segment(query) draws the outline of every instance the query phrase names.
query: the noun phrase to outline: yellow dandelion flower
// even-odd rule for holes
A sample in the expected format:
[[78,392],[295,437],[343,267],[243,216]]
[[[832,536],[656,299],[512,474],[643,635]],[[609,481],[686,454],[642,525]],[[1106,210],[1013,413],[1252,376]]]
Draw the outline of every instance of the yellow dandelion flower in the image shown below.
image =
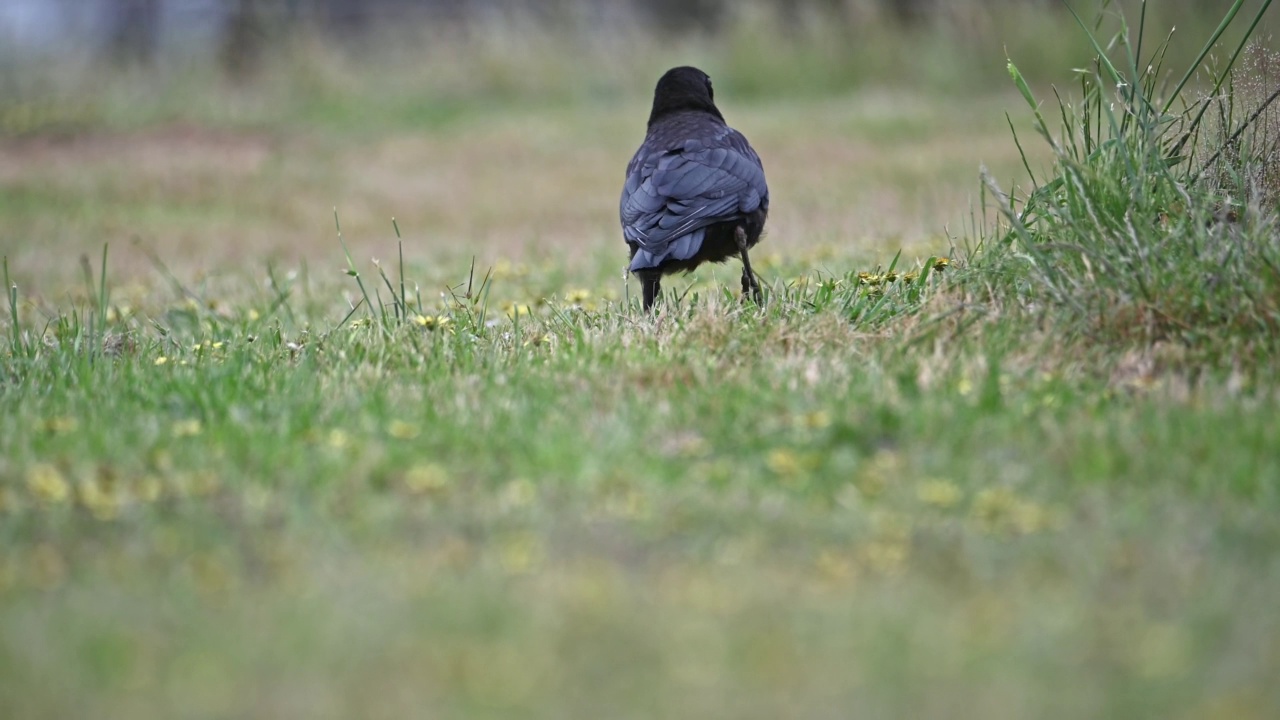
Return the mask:
[[224,341],[212,342],[211,348],[216,351],[217,350],[221,350],[224,346]]
[[948,480],[933,479],[921,483],[917,489],[917,498],[926,505],[930,505],[942,509],[947,509],[956,505],[962,498],[963,493],[954,483]]
[[528,347],[540,347],[554,344],[555,336],[538,332],[532,334],[529,338],[524,341],[523,346]]
[[830,581],[843,581],[856,577],[856,568],[851,559],[846,554],[827,549],[819,553],[815,561],[815,567],[823,578]]
[[77,418],[65,416],[46,419],[42,424],[42,428],[46,431],[55,434],[65,434],[70,433],[76,430],[78,426]]
[[405,473],[403,481],[406,489],[410,492],[416,494],[430,494],[442,492],[450,486],[450,479],[446,470],[440,465],[433,463],[426,463],[413,466]]
[[428,330],[442,329],[450,325],[453,319],[446,315],[423,315],[419,314],[414,316],[413,321],[416,324]]
[[418,433],[418,427],[400,420],[392,420],[388,426],[388,434],[397,439],[408,440],[417,437]]
[[123,502],[110,483],[101,481],[97,479],[85,479],[79,484],[78,493],[80,503],[93,514],[96,519],[107,521],[118,517]]
[[175,437],[186,437],[200,435],[203,429],[201,421],[197,419],[184,419],[174,423],[171,429],[172,433]]
[[862,469],[859,475],[857,485],[862,494],[866,497],[871,498],[878,496],[883,492],[893,478],[900,474],[903,464],[902,456],[897,452],[890,450],[881,450],[876,452]]
[[492,272],[493,279],[514,278],[518,278],[526,276],[530,273],[530,269],[526,263],[514,263],[504,260],[499,260],[495,265]]
[[502,308],[503,312],[513,319],[518,317],[530,315],[532,311],[530,306],[525,303],[512,302],[508,301],[503,303]]
[[982,491],[975,496],[971,509],[971,517],[982,531],[994,534],[1005,534],[1028,535],[1052,528],[1055,523],[1052,513],[1039,504],[1019,497],[1008,488],[990,488]]
[[136,482],[134,490],[137,498],[144,503],[153,503],[161,498],[163,491],[163,484],[159,478],[154,475],[145,475]]
[[249,309],[246,315],[247,319],[251,321],[255,321],[259,319],[260,315],[258,311],[254,309]]
[[1011,520],[1014,528],[1019,534],[1028,535],[1051,529],[1056,525],[1056,519],[1050,511],[1042,505],[1029,501],[1024,500],[1015,507]]
[[803,414],[799,419],[799,424],[803,427],[808,429],[819,430],[828,427],[831,423],[831,418],[829,413],[822,410]]
[[154,365],[159,366],[165,365],[168,361],[168,358],[165,356],[159,356],[154,360]]
[[37,500],[48,505],[57,505],[67,501],[71,492],[71,486],[62,474],[55,466],[44,463],[39,463],[34,465],[27,471],[26,484],[29,491]]
[[804,469],[800,457],[792,450],[788,448],[775,448],[768,453],[765,460],[766,466],[774,473],[780,476],[794,476],[802,473]]
[[504,570],[511,574],[525,574],[532,571],[542,564],[545,558],[545,551],[542,541],[536,536],[531,533],[519,533],[506,538],[501,544],[499,551],[499,561]]
[[934,262],[933,269],[936,271],[941,271],[950,266],[951,262],[949,258],[943,257],[937,257]]
[[893,540],[881,540],[872,542],[863,548],[860,554],[860,558],[867,567],[874,571],[887,575],[898,575],[905,569],[910,553],[908,545],[904,542]]
[[212,554],[204,554],[192,557],[189,564],[190,571],[198,589],[208,595],[222,595],[231,589],[234,579],[232,572],[225,561]]
[[568,292],[565,297],[566,301],[571,304],[579,305],[590,299],[591,295],[590,291],[585,289],[575,289]]

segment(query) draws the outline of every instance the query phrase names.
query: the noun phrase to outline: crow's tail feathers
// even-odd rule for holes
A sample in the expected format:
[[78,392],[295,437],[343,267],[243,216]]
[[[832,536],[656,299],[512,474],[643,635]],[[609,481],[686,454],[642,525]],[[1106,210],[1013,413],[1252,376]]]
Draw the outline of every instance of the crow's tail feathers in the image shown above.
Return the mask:
[[702,248],[706,233],[706,229],[700,229],[675,239],[662,246],[649,249],[638,247],[632,255],[629,271],[637,273],[647,270],[655,270],[668,261],[688,260],[696,256]]

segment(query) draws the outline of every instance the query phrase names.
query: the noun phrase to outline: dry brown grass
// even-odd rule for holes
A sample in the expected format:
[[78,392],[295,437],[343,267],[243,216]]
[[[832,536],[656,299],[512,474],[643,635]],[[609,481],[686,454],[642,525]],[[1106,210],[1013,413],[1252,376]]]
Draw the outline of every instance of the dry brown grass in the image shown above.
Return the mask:
[[[616,235],[616,195],[622,168],[642,136],[645,99],[636,97],[618,106],[514,107],[468,118],[435,131],[407,128],[371,135],[301,127],[241,130],[183,124],[119,133],[98,131],[67,137],[32,137],[0,141],[0,247],[21,281],[47,290],[80,283],[78,255],[97,256],[104,242],[111,245],[111,276],[119,281],[146,279],[154,270],[135,240],[152,250],[183,279],[215,272],[258,272],[270,258],[286,266],[339,267],[342,255],[334,236],[332,210],[336,205],[352,255],[359,261],[394,254],[393,215],[405,233],[408,262],[460,272],[474,255],[482,268],[502,261],[551,260],[596,286],[605,267],[611,278],[625,253]],[[721,100],[730,121],[749,135],[765,159],[774,199],[764,254],[792,262],[815,255],[875,264],[904,247],[908,254],[947,250],[944,227],[967,223],[980,162],[1013,173],[1017,162],[1000,117],[985,97],[960,107],[904,91],[764,105]]]

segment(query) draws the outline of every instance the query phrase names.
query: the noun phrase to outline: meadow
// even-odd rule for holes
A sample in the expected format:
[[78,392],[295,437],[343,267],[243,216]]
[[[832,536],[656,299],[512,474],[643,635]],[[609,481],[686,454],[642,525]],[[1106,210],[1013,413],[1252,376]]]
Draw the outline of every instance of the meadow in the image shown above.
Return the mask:
[[[1147,28],[1148,45],[1107,45],[1109,65],[1069,15],[1023,17],[1034,28],[1062,27],[1027,66],[1011,43],[1012,80],[1002,54],[969,56],[949,70],[925,52],[937,38],[914,38],[929,77],[841,75],[830,69],[838,41],[776,41],[776,66],[749,51],[762,30],[749,23],[726,40],[587,55],[494,30],[497,39],[357,60],[304,39],[246,85],[222,81],[205,69],[123,72],[88,83],[62,74],[0,106],[0,238],[7,296],[0,309],[0,716],[43,717],[703,717],[1271,718],[1280,713],[1280,361],[1280,243],[1277,239],[1276,113],[1262,108],[1280,66],[1263,46],[1223,68],[1268,2],[1245,6],[1208,58],[1196,55],[1221,18],[1192,27],[1162,55],[1165,27]],[[711,72],[722,111],[763,156],[774,204],[755,263],[768,289],[764,307],[739,301],[735,264],[672,280],[656,316],[640,313],[637,285],[626,288],[616,202],[624,165],[642,138],[652,83],[674,55]],[[1176,143],[1208,96],[1195,139]],[[1187,68],[1218,67],[1177,87]]]

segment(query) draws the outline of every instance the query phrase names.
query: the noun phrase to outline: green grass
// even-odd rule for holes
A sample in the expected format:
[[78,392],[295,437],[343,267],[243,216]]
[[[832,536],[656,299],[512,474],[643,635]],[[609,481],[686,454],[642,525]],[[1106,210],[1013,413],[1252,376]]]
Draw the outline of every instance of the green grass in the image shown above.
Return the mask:
[[[1012,119],[1021,147],[1010,138],[1000,108],[1017,108],[1018,95],[978,95],[970,105],[897,88],[776,104],[716,95],[764,156],[777,206],[755,260],[769,288],[764,308],[738,301],[734,266],[673,280],[655,318],[621,287],[614,185],[641,130],[642,94],[609,108],[508,101],[520,112],[467,113],[467,123],[373,130],[275,120],[251,129],[216,122],[0,143],[0,245],[6,257],[0,328],[0,712],[4,717],[1037,717],[1273,717],[1280,708],[1280,634],[1273,602],[1280,589],[1280,364],[1276,360],[1275,207],[1256,164],[1268,158],[1265,127],[1203,174],[1196,160],[1166,161],[1200,104],[1175,119],[1143,113],[1158,83],[1126,105],[1100,66],[1063,105]],[[1200,158],[1251,113],[1240,93],[1241,109],[1218,112],[1184,157]],[[341,102],[349,115],[368,99],[358,90]]]
[[[631,714],[767,715],[845,710],[936,715],[958,700],[1003,716],[1150,716],[1222,702],[1266,716],[1277,658],[1269,610],[1276,585],[1277,423],[1272,384],[1128,372],[1125,358],[1056,357],[1046,338],[960,333],[954,317],[931,324],[902,318],[916,298],[893,288],[887,322],[850,322],[842,304],[868,292],[848,281],[825,303],[821,287],[779,292],[763,313],[718,296],[690,300],[653,322],[611,304],[595,310],[558,307],[489,328],[464,307],[442,328],[357,322],[290,333],[275,318],[204,320],[207,330],[140,333],[112,355],[68,343],[15,354],[6,364],[3,664],[11,714],[208,715],[491,714],[586,715],[603,706]],[[944,298],[949,269],[934,279],[929,294]]]

